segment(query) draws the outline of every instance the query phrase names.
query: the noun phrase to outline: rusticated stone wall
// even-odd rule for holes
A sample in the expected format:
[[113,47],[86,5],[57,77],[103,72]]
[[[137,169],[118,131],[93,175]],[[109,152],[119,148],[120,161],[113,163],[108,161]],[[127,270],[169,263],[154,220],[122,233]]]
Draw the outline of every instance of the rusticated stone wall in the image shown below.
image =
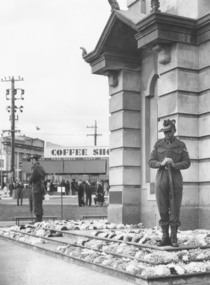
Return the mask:
[[110,222],[121,222],[126,224],[139,223],[140,221],[140,197],[141,175],[141,151],[140,128],[141,124],[140,119],[140,112],[141,108],[140,101],[140,76],[139,72],[130,70],[121,70],[118,75],[118,85],[110,87],[110,133],[110,152],[109,165],[110,167],[109,176],[111,188],[110,189],[110,194],[108,216]]

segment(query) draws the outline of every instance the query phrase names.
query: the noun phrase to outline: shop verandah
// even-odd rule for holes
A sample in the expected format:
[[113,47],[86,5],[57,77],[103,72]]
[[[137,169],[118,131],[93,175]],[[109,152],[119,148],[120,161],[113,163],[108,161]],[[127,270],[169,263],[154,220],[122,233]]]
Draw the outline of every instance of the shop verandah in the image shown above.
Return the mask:
[[[50,192],[58,192],[58,186],[65,186],[61,185],[68,182],[70,185],[69,194],[73,195],[77,193],[74,191],[74,187],[78,187],[77,186],[78,181],[84,181],[88,180],[91,184],[93,188],[93,193],[95,192],[96,186],[96,181],[102,181],[104,189],[106,193],[109,185],[109,180],[108,171],[109,163],[108,159],[73,159],[75,160],[63,159],[56,160],[49,159],[39,160],[44,169],[47,174],[46,178],[46,182],[53,183],[53,187]],[[26,181],[30,175],[32,163],[28,161],[24,161],[22,165],[22,172],[26,174]]]

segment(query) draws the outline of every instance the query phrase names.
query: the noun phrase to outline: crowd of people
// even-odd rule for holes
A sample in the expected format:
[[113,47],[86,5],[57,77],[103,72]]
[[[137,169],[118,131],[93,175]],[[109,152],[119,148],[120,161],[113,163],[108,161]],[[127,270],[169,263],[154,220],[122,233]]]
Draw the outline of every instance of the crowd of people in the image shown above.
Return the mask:
[[[58,187],[62,187],[62,195],[69,195],[69,194],[78,196],[78,207],[88,206],[92,206],[93,202],[97,206],[103,206],[105,200],[104,197],[109,191],[109,187],[108,183],[101,181],[91,183],[90,181],[77,181],[73,178],[71,183],[68,181],[63,180],[59,183],[54,183],[50,179],[45,179],[46,175],[44,170],[39,163],[39,155],[35,155],[31,157],[32,165],[32,169],[31,174],[25,186],[24,187],[24,183],[20,179],[16,179],[15,182],[11,181],[7,186],[3,181],[1,188],[5,194],[11,197],[16,197],[17,206],[23,206],[23,199],[26,194],[29,198],[29,209],[32,213],[33,210],[36,217],[36,221],[41,221],[43,214],[43,201],[46,194],[51,195],[52,192],[58,192]],[[24,193],[24,188],[26,190]],[[16,190],[16,192],[13,191]]]
[[4,182],[2,183],[1,188],[3,190],[3,194],[6,196],[12,197],[13,195],[13,191],[16,190],[17,204],[17,206],[21,205],[22,207],[23,203],[23,193],[24,185],[22,181],[23,180],[17,179],[16,178],[15,182],[10,182],[8,185]]
[[104,197],[105,193],[103,185],[102,184],[104,183],[97,181],[96,191],[95,188],[88,180],[85,181],[79,181],[78,184],[78,190],[77,188],[78,196],[78,203],[79,207],[86,206],[91,206],[92,204],[92,195],[95,194],[94,200],[94,204],[97,206],[103,206],[104,202]]

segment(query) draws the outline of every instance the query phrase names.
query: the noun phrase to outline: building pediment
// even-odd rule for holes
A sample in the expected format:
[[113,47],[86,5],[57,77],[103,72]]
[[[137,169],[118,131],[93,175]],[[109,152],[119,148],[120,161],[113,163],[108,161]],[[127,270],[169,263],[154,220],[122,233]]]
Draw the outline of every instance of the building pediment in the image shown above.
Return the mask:
[[113,11],[98,42],[94,51],[86,55],[84,58],[86,62],[91,64],[93,73],[102,74],[109,70],[118,70],[127,67],[138,67],[139,56],[139,52],[137,48],[137,42],[135,36],[137,32],[135,24],[135,21],[125,16],[123,11]]
[[157,46],[162,49],[161,45],[165,47],[177,42],[192,45],[197,45],[209,39],[210,23],[210,15],[207,15],[200,19],[196,20],[190,18],[164,13],[158,12],[152,13],[147,16],[143,14],[132,16],[126,11],[114,11],[111,15],[94,51],[84,56],[85,61],[91,65],[93,74],[106,74],[107,71],[116,70],[120,70],[124,68],[130,68],[135,69],[139,68],[142,51],[148,49],[152,49]]

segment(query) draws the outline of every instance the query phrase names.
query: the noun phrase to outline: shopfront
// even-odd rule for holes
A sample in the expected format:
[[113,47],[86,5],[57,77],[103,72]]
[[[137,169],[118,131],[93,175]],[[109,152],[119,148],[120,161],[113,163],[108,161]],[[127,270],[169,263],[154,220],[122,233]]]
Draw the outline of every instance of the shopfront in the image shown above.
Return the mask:
[[[99,180],[101,180],[108,183],[109,179],[108,175],[109,159],[109,147],[61,147],[49,146],[46,142],[44,152],[44,159],[40,160],[41,164],[47,173],[46,180],[53,182],[55,186],[60,184],[63,181],[69,181],[70,185],[74,181],[83,180],[81,181],[89,180],[92,184]],[[31,161],[24,161],[22,165],[22,171],[26,173],[26,177],[30,177],[31,167]]]

